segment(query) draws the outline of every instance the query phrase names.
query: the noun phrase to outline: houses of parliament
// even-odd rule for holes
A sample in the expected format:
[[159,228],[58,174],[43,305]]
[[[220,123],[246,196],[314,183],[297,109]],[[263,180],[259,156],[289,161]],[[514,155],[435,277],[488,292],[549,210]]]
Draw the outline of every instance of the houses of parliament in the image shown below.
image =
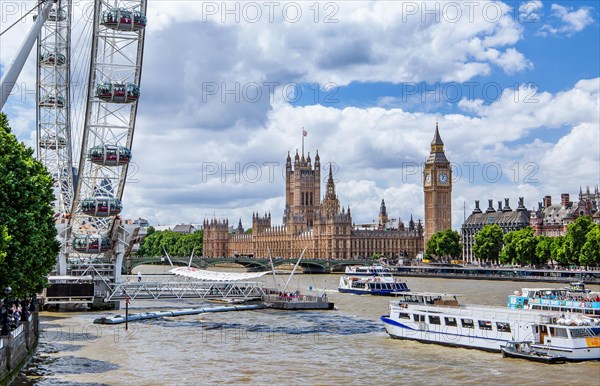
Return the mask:
[[304,258],[343,259],[369,258],[377,253],[392,259],[403,257],[413,258],[425,250],[425,243],[433,233],[451,227],[451,168],[444,152],[444,147],[437,125],[431,147],[431,151],[423,170],[425,213],[425,227],[420,221],[414,222],[412,217],[406,226],[400,220],[394,228],[388,218],[385,200],[381,200],[378,225],[372,229],[361,229],[353,225],[351,208],[342,206],[338,198],[330,165],[324,197],[321,201],[321,161],[317,151],[313,162],[310,156],[299,155],[297,150],[293,161],[288,151],[285,170],[286,184],[286,203],[283,215],[283,225],[272,225],[270,214],[253,214],[251,233],[245,234],[240,219],[236,231],[231,233],[228,220],[215,218],[204,221],[204,257],[231,257],[236,256],[297,258],[304,250]]

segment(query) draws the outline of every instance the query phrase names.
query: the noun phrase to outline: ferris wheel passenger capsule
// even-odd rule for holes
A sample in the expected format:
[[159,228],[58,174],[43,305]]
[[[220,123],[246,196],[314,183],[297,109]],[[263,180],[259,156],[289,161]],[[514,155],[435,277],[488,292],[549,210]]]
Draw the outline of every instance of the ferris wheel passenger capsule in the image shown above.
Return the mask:
[[122,146],[112,145],[99,145],[89,149],[88,156],[91,162],[98,165],[107,166],[120,166],[129,163],[132,157],[130,149]]
[[119,199],[111,197],[91,197],[85,199],[81,201],[80,207],[82,212],[90,216],[99,217],[108,217],[118,215],[121,211],[123,207],[121,202]]
[[65,106],[65,102],[64,98],[60,95],[45,95],[47,96],[43,97],[39,103],[39,106],[48,108],[52,108],[56,107],[58,108],[62,108]]
[[107,237],[96,234],[92,235],[81,235],[74,237],[72,245],[74,250],[81,253],[100,253],[109,251],[112,247],[112,241]]
[[131,103],[137,101],[140,94],[138,86],[132,83],[124,83],[105,81],[96,86],[95,93],[96,97],[106,102],[117,103]]
[[61,149],[65,148],[67,145],[67,141],[65,137],[54,135],[46,135],[39,139],[39,145],[41,148],[54,150]]
[[48,52],[46,53],[41,55],[40,58],[40,62],[42,65],[49,66],[55,66],[53,65],[64,66],[66,63],[66,58],[64,54],[52,52]]
[[101,24],[109,28],[121,31],[138,31],[146,27],[147,21],[145,14],[139,11],[133,11],[123,8],[112,8],[103,12],[101,20]]
[[64,9],[60,8],[57,11],[57,8],[52,8],[49,13],[48,16],[48,20],[53,21],[65,21],[66,19],[66,13]]

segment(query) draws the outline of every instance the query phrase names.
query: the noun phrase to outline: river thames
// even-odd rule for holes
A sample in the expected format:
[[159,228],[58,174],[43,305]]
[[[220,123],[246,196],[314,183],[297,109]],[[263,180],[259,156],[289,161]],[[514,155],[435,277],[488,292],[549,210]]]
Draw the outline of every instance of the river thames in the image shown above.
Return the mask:
[[[41,336],[37,353],[14,385],[208,385],[214,384],[259,385],[415,384],[439,384],[600,385],[600,362],[569,363],[562,365],[550,365],[514,359],[503,359],[501,354],[481,351],[390,339],[378,317],[387,313],[390,298],[337,293],[339,275],[297,275],[292,278],[289,290],[299,290],[304,293],[325,291],[337,308],[332,311],[305,311],[257,310],[196,315],[131,322],[127,332],[124,326],[93,325],[94,318],[115,314],[124,314],[124,310],[104,312],[41,313]],[[463,303],[505,306],[508,294],[522,287],[560,287],[558,283],[535,283],[419,278],[410,278],[406,281],[411,290],[460,294]],[[132,313],[151,310],[185,308],[216,304],[205,301],[133,301],[130,307]],[[261,279],[272,286],[272,276]],[[277,276],[281,284],[288,276]],[[152,275],[144,275],[144,280],[152,280]]]

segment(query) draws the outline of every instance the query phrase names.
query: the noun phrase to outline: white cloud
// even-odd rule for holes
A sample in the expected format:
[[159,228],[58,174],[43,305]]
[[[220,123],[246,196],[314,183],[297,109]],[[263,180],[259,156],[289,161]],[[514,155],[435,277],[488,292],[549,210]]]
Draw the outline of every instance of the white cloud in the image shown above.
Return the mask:
[[[487,199],[500,200],[507,197],[515,208],[519,196],[523,196],[527,207],[531,209],[544,195],[575,194],[580,185],[596,185],[600,171],[599,124],[599,78],[580,81],[570,89],[559,93],[533,93],[524,87],[516,91],[506,90],[500,99],[488,105],[475,101],[469,106],[474,117],[459,114],[411,113],[398,108],[337,108],[318,106],[293,107],[283,101],[272,102],[265,124],[248,131],[242,128],[220,132],[203,129],[188,129],[171,126],[160,135],[151,134],[156,130],[143,114],[136,137],[135,160],[140,166],[138,177],[141,183],[128,185],[126,195],[127,216],[147,216],[154,222],[166,223],[170,220],[197,222],[214,214],[236,222],[240,216],[247,227],[252,211],[271,212],[274,223],[280,224],[284,203],[284,181],[282,175],[286,154],[301,148],[301,126],[306,128],[305,150],[313,158],[318,147],[322,165],[323,195],[328,164],[333,161],[337,192],[344,207],[350,206],[355,223],[376,219],[381,198],[385,199],[389,215],[407,221],[412,213],[415,220],[423,217],[423,196],[421,184],[422,164],[427,157],[437,118],[448,155],[456,170],[453,194],[453,225],[458,228],[462,222],[464,204],[469,214],[476,199],[487,206]],[[263,165],[258,180],[247,165]],[[555,141],[543,140],[550,131],[555,131],[559,139]],[[272,178],[266,165],[272,165]],[[152,208],[162,208],[163,214]]]
[[528,60],[526,59],[524,55],[513,48],[509,48],[502,54],[498,56],[495,62],[508,74],[511,74],[523,71],[524,70],[533,68],[533,64]]
[[600,176],[600,128],[598,122],[594,123],[589,123],[585,122],[576,126],[566,135],[559,140],[555,145],[542,155],[540,159],[540,169],[543,174],[545,181],[557,183],[557,179],[567,178],[573,181],[580,181],[579,184],[574,186],[571,192],[575,193],[574,187],[590,185],[596,185]]
[[[269,87],[273,84],[286,86],[298,82],[345,85],[354,82],[465,82],[477,76],[489,75],[498,67],[508,74],[531,68],[531,62],[513,46],[521,39],[522,27],[511,17],[511,9],[504,3],[492,1],[468,5],[454,3],[412,3],[382,2],[278,3],[274,6],[269,3],[219,2],[153,1],[148,3],[148,17],[143,76],[143,98],[157,115],[156,122],[166,125],[175,120],[189,127],[208,126],[218,130],[237,125],[262,125],[269,107]],[[83,1],[74,5],[74,24],[77,30],[73,35],[76,71],[83,72],[88,68],[84,58],[89,49],[89,30],[84,31],[91,2]],[[0,65],[7,66],[17,50],[21,39],[31,25],[29,20],[1,37]],[[237,101],[223,91],[238,87],[243,91],[247,85],[262,85],[263,98],[255,102]],[[35,91],[35,54],[30,59],[19,80]],[[22,13],[36,3],[29,1],[18,4]],[[6,110],[13,115],[19,113],[12,108],[17,102],[13,97]],[[207,88],[217,85],[217,97],[207,96]],[[5,28],[13,19],[4,16],[0,22],[0,28]],[[294,18],[294,12],[298,6],[302,7],[300,17]],[[25,107],[32,108],[31,97],[26,100]],[[28,126],[33,127],[35,122],[29,121]],[[258,19],[254,11],[260,11]],[[85,74],[77,79],[86,79]]]
[[[231,14],[226,13],[223,5],[215,3],[217,8],[208,13],[205,6],[190,7],[188,2],[150,2],[149,15],[162,14],[159,25],[149,24],[149,40],[170,30],[180,37],[198,36],[198,55],[207,54],[203,46],[223,33],[234,40],[229,44],[219,45],[220,53],[226,52],[236,65],[221,62],[220,75],[238,80],[243,73],[256,82],[268,78],[269,73],[287,73],[296,80],[324,83],[333,82],[342,85],[355,81],[387,81],[392,82],[452,80],[464,81],[481,74],[488,74],[490,62],[505,69],[505,62],[472,60],[479,57],[484,58],[490,49],[500,50],[500,55],[520,40],[522,29],[512,18],[509,7],[500,2],[491,2],[495,7],[487,7],[482,3],[476,7],[460,6],[460,16],[448,17],[447,5],[432,7],[424,3],[410,3],[417,8],[395,2],[347,2],[322,4],[296,3],[302,6],[302,17],[293,22],[283,16],[283,6],[273,13],[272,22],[268,18],[268,9],[259,5],[262,15],[257,22],[249,22],[249,16],[242,4],[236,12],[234,5],[230,5]],[[512,56],[524,62],[520,67],[512,63],[508,64],[508,72],[527,67],[526,57]],[[483,9],[494,8],[498,16],[491,19]],[[483,41],[475,47],[469,43],[474,39]],[[247,70],[261,68],[260,73],[253,74]],[[190,57],[198,58],[193,52],[189,52]],[[325,22],[328,15],[333,22]],[[440,23],[430,23],[437,19]],[[217,61],[222,59],[212,56]]]
[[[291,106],[282,93],[294,82],[347,84],[365,82],[462,82],[501,71],[512,74],[532,68],[532,62],[514,46],[522,39],[522,26],[512,19],[510,8],[501,2],[490,2],[501,11],[497,22],[483,16],[477,6],[471,21],[465,6],[458,21],[451,22],[450,14],[427,15],[417,2],[341,2],[328,9],[321,8],[317,24],[312,10],[303,7],[304,17],[294,24],[281,19],[281,12],[273,23],[264,17],[258,23],[221,21],[222,14],[209,15],[209,10],[191,1],[149,2],[142,88],[133,149],[135,166],[131,168],[124,198],[124,217],[147,217],[152,223],[200,222],[208,216],[227,217],[235,224],[240,216],[247,228],[252,211],[271,212],[275,223],[280,223],[284,204],[284,183],[281,172],[287,153],[301,147],[301,127],[308,131],[304,148],[313,158],[317,147],[323,164],[336,163],[337,192],[344,207],[350,206],[355,223],[376,219],[381,198],[385,199],[390,215],[407,221],[413,213],[415,220],[424,216],[420,168],[428,154],[435,123],[438,119],[449,159],[459,165],[462,175],[453,188],[453,226],[461,226],[465,200],[468,211],[474,200],[511,198],[514,207],[518,196],[524,196],[529,208],[544,195],[573,191],[581,184],[595,184],[598,176],[598,78],[578,81],[571,89],[556,93],[538,92],[522,87],[515,91],[505,90],[496,102],[463,99],[458,106],[466,113],[414,113],[392,96],[383,107]],[[35,139],[32,101],[11,107],[9,118],[21,139]],[[6,65],[17,48],[16,39],[2,37],[0,63]],[[485,180],[484,168],[494,162],[501,166],[502,177],[496,184]],[[530,163],[538,165],[534,175],[541,183],[525,181]],[[262,85],[262,96],[252,101],[248,93],[254,84]],[[35,80],[35,70],[29,62],[24,76]],[[586,153],[586,157],[561,156],[563,151]],[[322,22],[327,15],[338,20],[334,23]],[[218,87],[213,96],[206,87]],[[260,165],[260,178],[252,173]],[[405,8],[416,3],[417,10]],[[432,22],[439,15],[440,23]]]
[[586,27],[594,22],[594,20],[591,14],[592,8],[588,7],[582,7],[575,9],[572,7],[567,7],[556,4],[551,4],[552,16],[560,21],[560,25],[546,24],[541,28],[540,32],[544,35],[551,34],[549,35],[564,34],[570,36],[581,31]]

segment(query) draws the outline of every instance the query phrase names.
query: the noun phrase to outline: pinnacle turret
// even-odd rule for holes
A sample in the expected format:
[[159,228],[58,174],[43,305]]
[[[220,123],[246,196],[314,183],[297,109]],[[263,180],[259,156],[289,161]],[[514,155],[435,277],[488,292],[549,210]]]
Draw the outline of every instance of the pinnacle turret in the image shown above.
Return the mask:
[[444,144],[439,133],[439,129],[438,122],[436,122],[436,128],[435,132],[434,137],[431,143],[432,147],[435,145],[439,145],[443,146]]
[[441,138],[439,131],[439,127],[436,121],[436,128],[434,136],[431,142],[431,147],[430,154],[426,162],[428,164],[434,163],[438,164],[442,163],[449,164],[449,162],[445,155],[444,148],[444,143]]

